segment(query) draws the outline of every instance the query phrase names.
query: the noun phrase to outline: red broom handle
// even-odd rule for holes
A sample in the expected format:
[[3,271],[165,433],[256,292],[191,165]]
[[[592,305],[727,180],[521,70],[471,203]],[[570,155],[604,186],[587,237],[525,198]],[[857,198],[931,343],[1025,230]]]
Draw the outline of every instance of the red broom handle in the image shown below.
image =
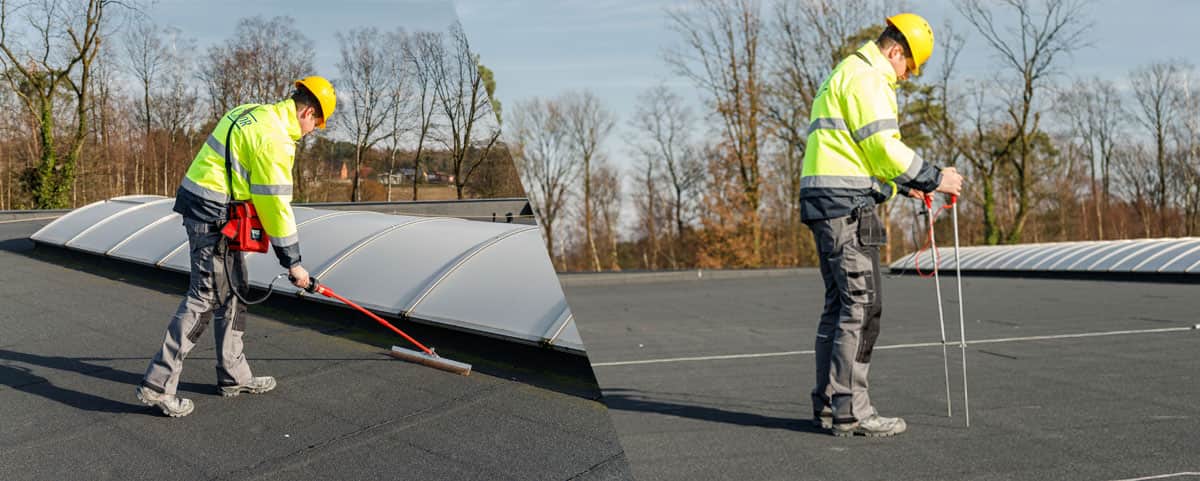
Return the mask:
[[334,298],[354,308],[370,317],[403,337],[418,347],[427,354],[438,357],[433,351],[387,321],[353,302],[339,295],[335,292],[324,285],[316,285],[316,292],[329,297]]

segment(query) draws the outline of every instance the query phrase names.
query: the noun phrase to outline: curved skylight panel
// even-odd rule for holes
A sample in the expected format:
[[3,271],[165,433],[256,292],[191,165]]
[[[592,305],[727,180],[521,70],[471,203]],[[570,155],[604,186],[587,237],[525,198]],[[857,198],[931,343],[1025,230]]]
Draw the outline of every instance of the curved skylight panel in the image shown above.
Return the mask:
[[[1177,260],[1184,257],[1193,252],[1200,252],[1200,239],[1194,239],[1183,243],[1176,248],[1168,252],[1164,252],[1158,257],[1148,260],[1144,265],[1140,266],[1138,270],[1144,272],[1157,272],[1164,271]],[[1181,271],[1187,267],[1186,265],[1181,267]]]
[[134,203],[142,203],[165,198],[164,196],[154,195],[137,194],[135,195],[129,195],[116,197],[108,200],[109,201],[118,201]]
[[986,250],[977,257],[972,260],[971,268],[976,269],[983,269],[990,263],[998,257],[1011,253],[1014,248],[1013,246],[989,246]]
[[[404,314],[416,320],[542,345],[548,344],[559,349],[582,352],[583,345],[536,226],[471,221],[452,218],[402,216],[368,212],[340,211],[295,207],[303,264],[334,290],[364,306],[395,315]],[[90,204],[65,215],[32,235],[33,240],[182,272],[189,271],[187,240],[179,215],[170,211],[174,200],[157,196],[131,196]],[[249,255],[247,262],[252,284],[264,288],[275,275],[283,272],[272,251]],[[319,296],[308,296],[311,301],[334,302]],[[286,291],[295,289],[285,282],[275,284]]]
[[1169,263],[1160,268],[1158,272],[1169,273],[1195,272],[1194,268],[1196,263],[1200,262],[1200,248],[1190,249],[1179,255]]
[[915,254],[906,254],[888,266],[892,269],[900,269],[911,268],[911,267]]
[[986,248],[976,247],[971,247],[963,250],[961,254],[961,262],[964,269],[972,267],[981,256],[985,255],[988,251]]
[[[357,249],[323,272],[312,271],[321,281],[341,294],[363,300],[364,305],[389,312],[402,312],[431,284],[456,264],[460,257],[475,251],[494,238],[526,226],[497,223],[484,223],[445,218],[424,218],[419,221],[402,225],[360,245]],[[514,264],[510,269],[521,269],[520,264]]]
[[138,233],[144,228],[163,218],[170,216],[174,199],[164,198],[151,201],[123,210],[93,224],[67,242],[64,246],[98,254],[105,254],[114,247]]
[[1049,270],[1053,266],[1078,253],[1088,251],[1097,247],[1097,243],[1093,242],[1076,242],[1065,248],[1057,250],[1052,255],[1044,256],[1036,263],[1029,267],[1030,270],[1041,271]]
[[106,254],[115,258],[136,262],[153,266],[176,250],[180,245],[185,244],[187,240],[182,222],[182,218],[179,214],[171,212],[165,216],[136,231],[123,241],[112,247]]
[[[298,233],[300,245],[301,263],[311,274],[321,272],[322,268],[342,254],[360,241],[396,225],[419,220],[415,217],[396,216],[369,212],[351,212],[344,215],[324,216],[302,224],[298,224]],[[277,275],[284,272],[272,248],[265,253],[250,255],[247,259],[247,267],[249,271],[251,282],[265,286]],[[381,264],[378,268],[394,268]]]
[[1062,271],[1082,271],[1099,259],[1111,253],[1125,248],[1133,244],[1129,241],[1115,241],[1115,242],[1103,244],[1098,246],[1094,249],[1086,250],[1074,255],[1065,258],[1060,262],[1055,264],[1051,269]]
[[1131,254],[1136,252],[1141,249],[1146,248],[1150,241],[1140,240],[1125,243],[1118,248],[1109,250],[1102,256],[1092,257],[1088,261],[1076,266],[1074,270],[1082,270],[1091,271],[1106,270],[1113,265]]
[[64,244],[88,228],[116,213],[139,206],[145,202],[163,198],[148,196],[131,196],[130,198],[115,200],[99,201],[76,209],[60,217],[47,225],[30,237],[36,241],[60,245]]
[[1009,252],[998,256],[988,261],[982,268],[986,270],[1009,270],[1014,263],[1025,258],[1030,253],[1036,249],[1036,247],[1024,245],[1011,246]]
[[584,344],[579,333],[573,317],[567,320],[567,322],[559,333],[551,342],[552,346],[567,348],[582,351],[584,350]]
[[1055,244],[1046,245],[1041,249],[1032,253],[1011,267],[1015,270],[1030,270],[1036,265],[1049,258],[1053,258],[1063,252],[1077,247],[1077,243],[1057,243]]
[[1128,272],[1146,260],[1174,246],[1178,245],[1179,239],[1165,239],[1156,241],[1148,241],[1143,246],[1131,251],[1124,255],[1117,261],[1111,264],[1106,270],[1116,272]]
[[540,342],[548,338],[546,333],[555,328],[567,309],[566,301],[549,260],[538,227],[529,227],[502,238],[464,259],[434,284],[407,309],[409,316],[436,322],[466,322],[475,324],[469,328]]

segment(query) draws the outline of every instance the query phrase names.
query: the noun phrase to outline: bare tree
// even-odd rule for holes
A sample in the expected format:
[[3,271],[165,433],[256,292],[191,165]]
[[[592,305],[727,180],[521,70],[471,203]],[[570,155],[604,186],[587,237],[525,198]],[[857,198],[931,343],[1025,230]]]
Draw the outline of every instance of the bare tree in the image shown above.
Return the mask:
[[139,18],[132,28],[126,30],[123,36],[123,43],[126,65],[141,87],[139,115],[144,137],[141,150],[134,158],[134,185],[141,186],[143,160],[148,160],[154,156],[152,134],[151,96],[158,76],[168,57],[168,53],[157,27],[150,23],[149,19]]
[[412,113],[416,121],[415,132],[417,139],[413,159],[413,171],[412,200],[419,200],[418,185],[421,174],[420,159],[427,142],[437,126],[435,117],[438,110],[435,88],[442,81],[440,77],[445,71],[440,64],[446,56],[442,34],[435,32],[418,32],[412,35],[406,61],[414,76],[414,109]]
[[480,64],[479,57],[472,50],[460,23],[456,22],[450,26],[449,35],[450,48],[445,50],[446,56],[431,66],[437,69],[434,73],[436,80],[434,91],[447,134],[444,140],[451,157],[455,185],[458,198],[463,198],[463,190],[478,165],[488,158],[499,137],[501,120],[499,106],[493,95],[495,86],[490,72]]
[[[976,166],[986,169],[993,164],[1004,163],[1013,168],[1015,180],[1013,186],[1016,193],[1016,214],[1005,235],[1007,242],[1020,242],[1022,230],[1033,208],[1033,186],[1038,156],[1034,150],[1037,137],[1042,134],[1040,125],[1041,111],[1035,103],[1039,93],[1047,87],[1058,61],[1064,56],[1084,46],[1090,25],[1084,12],[1089,0],[1043,0],[1039,9],[1032,4],[1033,0],[1006,0],[999,2],[1003,8],[1016,17],[1018,28],[1011,30],[1001,28],[990,3],[985,4],[982,0],[955,0],[956,8],[981,36],[1000,62],[1015,76],[1012,82],[999,81],[994,85],[1001,103],[997,108],[1005,114],[1004,128],[992,131],[1001,137],[999,144],[987,149],[959,148],[960,152]],[[1002,232],[994,217],[989,218],[985,207],[985,236],[990,244],[1000,241]]]
[[621,186],[620,177],[616,168],[605,162],[601,162],[596,165],[593,179],[594,185],[591,202],[599,214],[597,228],[604,237],[607,249],[608,262],[605,268],[614,271],[620,271],[619,259],[618,224],[621,208]]
[[[29,176],[27,184],[33,196],[35,206],[39,208],[61,208],[67,206],[67,196],[74,182],[76,164],[82,152],[88,131],[88,109],[90,104],[92,68],[98,53],[105,12],[114,2],[110,0],[89,0],[84,10],[60,0],[47,0],[13,6],[7,0],[0,0],[0,50],[3,54],[4,77],[21,99],[24,106],[38,121],[39,161]],[[72,131],[63,146],[59,145],[55,127],[55,101],[65,91],[71,96],[74,118]],[[34,39],[27,47],[19,40],[9,36],[13,29],[10,16],[23,13]],[[66,152],[61,157],[58,151],[60,147]]]
[[267,102],[285,97],[293,88],[292,81],[314,73],[312,42],[294,26],[295,21],[289,17],[275,17],[269,20],[257,16],[239,20],[234,35],[223,44],[210,47],[205,60],[207,68],[200,70],[200,77],[207,88],[214,119],[237,105],[249,102]]
[[[580,166],[570,154],[570,146],[567,139],[566,121],[560,107],[556,102],[536,98],[517,104],[510,132],[514,141],[514,159],[527,193],[538,215],[538,222],[542,229],[549,254],[554,255],[557,223],[565,211],[571,187],[580,173]],[[566,267],[560,257],[559,270]]]
[[[661,84],[644,92],[638,97],[638,103],[632,123],[633,128],[644,135],[646,140],[635,146],[649,169],[644,179],[657,184],[658,178],[653,171],[656,166],[660,166],[671,196],[669,205],[673,232],[673,239],[668,254],[673,267],[679,267],[676,252],[684,248],[685,225],[689,222],[704,171],[698,150],[693,144],[690,133],[696,126],[694,115],[681,97]],[[656,203],[650,202],[647,207],[653,208]]]
[[338,66],[343,76],[340,80],[342,104],[348,104],[349,112],[337,117],[348,130],[355,143],[354,171],[350,202],[361,201],[360,180],[364,156],[379,142],[395,135],[396,131],[385,128],[397,106],[396,85],[397,77],[394,63],[400,59],[400,51],[396,49],[397,45],[372,26],[337,34],[341,55]]
[[393,78],[392,90],[387,94],[395,104],[391,111],[387,127],[391,133],[389,137],[389,158],[386,189],[386,201],[392,201],[392,181],[396,166],[396,158],[400,147],[400,143],[413,129],[414,102],[417,98],[413,89],[415,75],[413,65],[409,60],[412,54],[413,45],[410,37],[401,29],[387,34],[387,42],[393,45],[391,54],[395,56],[390,63],[392,70],[390,74]]
[[671,28],[682,36],[683,46],[666,52],[666,59],[677,73],[689,79],[703,91],[711,105],[719,127],[720,146],[729,153],[721,158],[731,163],[730,168],[736,175],[741,188],[741,202],[751,233],[752,254],[748,264],[752,266],[762,265],[762,226],[759,216],[761,179],[760,174],[760,149],[765,137],[763,124],[764,94],[763,66],[759,59],[760,36],[763,30],[759,3],[755,0],[697,0],[687,9],[669,11]]
[[1175,123],[1174,134],[1177,146],[1179,160],[1176,165],[1179,173],[1177,178],[1182,185],[1185,219],[1185,235],[1191,236],[1200,231],[1200,80],[1193,65],[1184,64],[1177,97],[1178,111],[1182,121]]
[[175,184],[182,175],[180,168],[187,165],[191,152],[181,152],[172,147],[186,141],[190,132],[194,131],[198,119],[196,106],[200,103],[199,93],[192,80],[195,76],[195,65],[191,54],[196,51],[194,39],[180,37],[181,31],[169,27],[163,31],[166,55],[160,73],[159,88],[151,93],[150,102],[152,106],[150,110],[154,125],[165,131],[167,148],[161,149],[163,173],[163,195],[172,195]]
[[1109,196],[1110,169],[1120,129],[1125,116],[1116,86],[1110,81],[1103,80],[1097,77],[1087,80],[1078,80],[1059,96],[1057,104],[1072,132],[1088,164],[1095,219],[1097,223],[1096,240],[1104,239],[1104,214]]
[[562,106],[567,132],[567,136],[573,152],[582,170],[583,205],[585,241],[595,271],[600,271],[602,267],[593,235],[593,185],[592,178],[593,164],[599,160],[599,148],[615,126],[615,119],[612,113],[601,105],[599,100],[591,91],[567,92],[557,102]]
[[1177,115],[1177,85],[1181,71],[1174,61],[1170,63],[1156,63],[1134,71],[1130,75],[1130,81],[1133,88],[1133,95],[1137,105],[1136,116],[1139,122],[1149,133],[1153,141],[1155,158],[1156,187],[1152,192],[1155,207],[1158,214],[1158,226],[1160,235],[1168,235],[1168,229],[1166,208],[1168,200],[1168,139],[1169,130]]

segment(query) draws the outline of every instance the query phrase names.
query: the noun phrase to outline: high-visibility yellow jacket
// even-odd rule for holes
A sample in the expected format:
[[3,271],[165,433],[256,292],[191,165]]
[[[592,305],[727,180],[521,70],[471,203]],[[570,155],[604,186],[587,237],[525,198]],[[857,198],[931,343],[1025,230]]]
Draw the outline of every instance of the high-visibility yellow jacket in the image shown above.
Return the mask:
[[940,171],[928,163],[902,142],[899,130],[895,72],[874,41],[870,41],[839,63],[821,86],[813,103],[802,172],[800,196],[801,218],[807,222],[849,215],[855,207],[885,202],[898,192],[913,188],[926,192],[934,191],[941,180]]
[[[249,104],[236,107],[224,115],[197,154],[178,188],[174,210],[197,221],[220,225],[226,222],[227,204],[231,201],[225,163],[225,143],[228,134],[232,147],[232,200],[253,202],[281,265],[286,268],[299,264],[301,259],[295,217],[290,205],[293,188],[292,171],[297,140],[302,136],[293,99],[288,99],[274,104]],[[235,118],[239,124],[230,132]]]

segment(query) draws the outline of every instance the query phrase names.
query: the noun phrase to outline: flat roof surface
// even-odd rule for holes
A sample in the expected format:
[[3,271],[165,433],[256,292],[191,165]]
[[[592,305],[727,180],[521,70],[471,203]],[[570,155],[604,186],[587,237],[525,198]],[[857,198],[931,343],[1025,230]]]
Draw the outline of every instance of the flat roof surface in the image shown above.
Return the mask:
[[583,357],[423,326],[401,326],[434,346],[445,357],[474,364],[476,372],[464,377],[393,359],[383,352],[402,341],[353,311],[296,302],[277,295],[265,307],[251,307],[245,350],[256,375],[274,375],[280,386],[269,394],[223,398],[216,394],[212,337],[207,332],[186,362],[179,393],[194,400],[197,410],[183,419],[170,419],[136,401],[134,390],[186,288],[186,276],[46,247],[35,248],[26,238],[49,220],[0,223],[0,421],[0,477],[7,479],[339,479],[586,480],[629,479],[628,466]]
[[909,432],[893,438],[837,438],[812,426],[809,393],[813,384],[813,340],[823,300],[823,285],[817,270],[696,273],[560,276],[616,427],[637,480],[781,480],[814,479],[896,480],[1125,479],[1170,475],[1159,479],[1199,479],[1200,399],[1200,332],[1192,327],[1199,322],[1196,284],[964,277],[971,427],[964,427],[957,302],[952,276],[942,278],[950,352],[953,417],[947,418],[942,355],[933,281],[914,277],[885,278],[882,332],[871,365],[871,399],[883,415],[905,417]]

